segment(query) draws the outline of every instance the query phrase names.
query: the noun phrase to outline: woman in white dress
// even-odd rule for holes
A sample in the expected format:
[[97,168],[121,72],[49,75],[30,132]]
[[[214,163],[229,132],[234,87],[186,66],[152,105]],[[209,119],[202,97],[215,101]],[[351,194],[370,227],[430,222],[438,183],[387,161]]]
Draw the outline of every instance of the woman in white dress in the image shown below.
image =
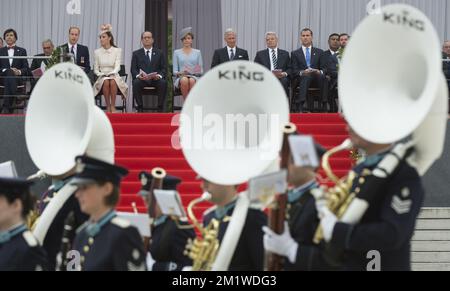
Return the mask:
[[180,38],[184,46],[181,49],[175,50],[173,57],[173,73],[175,77],[174,86],[180,89],[184,99],[187,97],[190,91],[194,86],[203,73],[203,62],[201,52],[202,51],[192,48],[194,37],[194,35],[191,31],[190,27],[182,30],[180,34]]
[[123,94],[123,98],[127,98],[128,90],[128,86],[119,75],[121,63],[122,50],[114,45],[114,38],[111,32],[111,26],[103,26],[100,35],[100,39],[101,47],[95,51],[95,56],[94,73],[98,78],[94,86],[94,93],[96,97],[101,92],[105,99],[107,110],[107,112],[116,113],[115,105],[116,103],[116,98],[118,90]]

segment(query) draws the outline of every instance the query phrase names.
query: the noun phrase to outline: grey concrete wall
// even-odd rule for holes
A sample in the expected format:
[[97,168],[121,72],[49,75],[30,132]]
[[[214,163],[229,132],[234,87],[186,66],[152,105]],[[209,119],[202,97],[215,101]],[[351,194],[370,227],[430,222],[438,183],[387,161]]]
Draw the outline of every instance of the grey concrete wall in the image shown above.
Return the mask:
[[[24,122],[25,118],[20,116],[14,116],[10,117],[0,116],[0,163],[12,160],[14,161],[17,169],[18,175],[22,177],[27,177],[39,171],[32,161],[28,152],[25,141],[24,126]],[[34,193],[39,195],[45,192],[50,184],[50,180],[46,179],[37,183],[32,189]]]

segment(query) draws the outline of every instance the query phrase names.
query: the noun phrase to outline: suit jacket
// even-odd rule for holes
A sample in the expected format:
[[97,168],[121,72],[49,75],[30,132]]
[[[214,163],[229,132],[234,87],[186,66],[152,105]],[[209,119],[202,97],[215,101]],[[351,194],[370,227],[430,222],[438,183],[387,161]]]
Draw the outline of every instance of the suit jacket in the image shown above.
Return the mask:
[[[0,59],[0,72],[6,69],[14,68],[18,69],[22,72],[22,76],[26,76],[29,75],[29,67],[28,60],[24,59],[14,59],[12,63],[12,65],[10,65],[9,59]],[[27,56],[27,51],[23,48],[15,46],[14,56]],[[2,47],[4,48],[0,48],[0,56],[8,56],[8,48],[6,47]]]
[[[303,52],[303,48],[301,48],[297,50],[292,52],[291,57],[291,64],[292,72],[293,76],[299,76],[300,72],[307,69],[308,67],[306,62],[306,58]],[[315,69],[322,70],[320,59],[323,52],[322,50],[318,48],[312,47],[311,52],[311,68]]]
[[[88,47],[83,45],[77,44],[76,61],[76,65],[77,65],[83,68],[88,75],[91,71],[90,60],[90,56]],[[67,43],[63,45],[62,44],[63,51],[67,53],[70,53],[69,49],[69,45]]]
[[[290,65],[291,61],[289,52],[288,52],[284,50],[278,49],[277,65],[277,69],[279,69],[285,72],[289,75],[291,74],[291,70]],[[271,70],[271,59],[272,57],[269,51],[269,49],[264,49],[266,50],[259,51],[256,55],[254,62],[262,65],[270,70]]]
[[[213,59],[211,66],[211,68],[215,68],[214,67],[227,62],[230,61],[229,54],[227,47],[223,47],[225,48],[218,49],[214,52]],[[234,60],[244,60],[249,61],[249,58],[248,53],[246,50],[236,47],[236,52]]]
[[[443,68],[445,76],[447,80],[450,80],[450,62],[443,62]],[[444,53],[443,52],[443,57],[441,58],[445,59],[449,59],[449,57]]]
[[162,79],[166,78],[167,70],[166,59],[164,54],[161,49],[153,48],[152,52],[151,63],[147,55],[146,57],[145,49],[141,48],[133,53],[131,65],[131,73],[133,80],[138,76],[141,69],[148,74],[151,73],[156,72],[164,78]]
[[[41,67],[42,62],[44,62],[46,66],[48,63],[48,59],[33,59],[32,64],[30,70],[32,71],[37,69]],[[34,57],[45,57],[45,54],[39,54]]]
[[339,62],[336,55],[332,55],[330,50],[328,50],[323,52],[320,58],[320,60],[321,66],[325,74],[329,76],[333,79],[337,79],[338,73],[338,68]]

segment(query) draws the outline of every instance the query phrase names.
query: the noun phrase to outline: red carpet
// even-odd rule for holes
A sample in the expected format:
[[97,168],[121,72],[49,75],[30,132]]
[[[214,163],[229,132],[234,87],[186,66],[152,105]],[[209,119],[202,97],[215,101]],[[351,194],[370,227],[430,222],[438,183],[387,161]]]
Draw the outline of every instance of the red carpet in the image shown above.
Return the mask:
[[[176,131],[177,127],[171,125],[174,114],[115,114],[109,116],[114,129],[116,146],[116,162],[130,169],[130,174],[124,181],[122,185],[122,194],[118,211],[133,212],[132,205],[134,201],[138,207],[139,212],[145,212],[146,210],[140,197],[136,195],[141,186],[138,180],[138,173],[142,170],[150,171],[155,167],[162,167],[170,174],[182,178],[183,182],[179,188],[185,207],[194,198],[198,197],[202,193],[199,182],[195,180],[196,175],[186,162],[181,151],[173,149],[171,145],[172,134]],[[346,124],[338,114],[297,114],[291,116],[291,121],[297,125],[300,132],[313,135],[318,142],[327,148],[333,147],[341,143],[347,137]],[[352,165],[348,153],[342,153],[332,158],[331,164],[335,173],[342,177]],[[201,217],[201,213],[210,205],[204,204],[196,210],[197,217]],[[320,171],[321,176],[325,177],[324,172]]]

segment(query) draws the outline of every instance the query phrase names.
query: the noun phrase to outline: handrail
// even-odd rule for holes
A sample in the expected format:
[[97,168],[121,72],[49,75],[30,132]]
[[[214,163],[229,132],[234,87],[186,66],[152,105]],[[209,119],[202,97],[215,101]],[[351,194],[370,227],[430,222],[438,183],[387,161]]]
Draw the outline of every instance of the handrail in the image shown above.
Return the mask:
[[0,56],[0,59],[51,59],[51,57],[49,56],[10,56]]

